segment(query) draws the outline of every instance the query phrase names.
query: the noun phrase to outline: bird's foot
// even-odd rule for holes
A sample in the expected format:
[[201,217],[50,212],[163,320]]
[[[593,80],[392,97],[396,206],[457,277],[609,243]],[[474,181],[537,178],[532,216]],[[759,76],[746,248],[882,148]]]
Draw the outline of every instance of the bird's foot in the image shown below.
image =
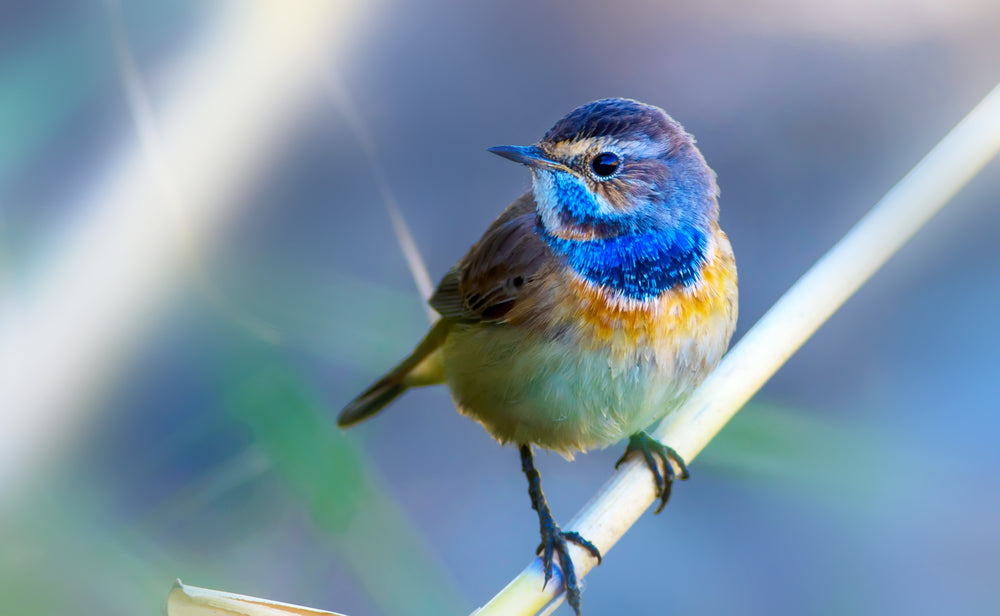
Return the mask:
[[521,445],[520,450],[523,471],[528,479],[532,507],[538,514],[541,538],[541,543],[536,551],[542,560],[544,575],[543,590],[553,575],[553,559],[557,557],[562,574],[564,591],[567,601],[577,615],[580,616],[581,590],[577,580],[574,566],[569,553],[569,543],[574,543],[589,552],[600,565],[602,557],[600,552],[593,543],[584,538],[576,531],[564,532],[556,523],[542,491],[539,474],[535,468],[530,445]]
[[542,558],[544,575],[543,590],[553,575],[553,560],[557,557],[562,574],[564,589],[567,601],[577,615],[580,615],[581,590],[577,580],[574,566],[569,553],[569,543],[574,543],[589,552],[600,565],[602,558],[600,552],[591,542],[574,531],[562,531],[558,525],[550,518],[542,523],[542,540],[536,552]]
[[[684,461],[674,449],[661,443],[643,431],[631,436],[625,452],[615,464],[616,469],[634,452],[640,452],[647,466],[653,474],[656,487],[656,494],[661,501],[655,512],[660,514],[670,498],[673,481],[677,478],[684,480],[688,479],[689,474]],[[675,471],[674,464],[679,468],[679,473]],[[660,463],[662,463],[663,471],[661,472]]]

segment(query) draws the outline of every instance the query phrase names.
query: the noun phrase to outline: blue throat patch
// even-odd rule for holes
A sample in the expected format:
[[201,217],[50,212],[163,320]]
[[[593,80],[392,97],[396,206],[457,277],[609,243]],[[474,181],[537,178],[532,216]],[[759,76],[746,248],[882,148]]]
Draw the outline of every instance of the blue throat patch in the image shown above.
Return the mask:
[[678,285],[690,285],[698,280],[705,257],[706,243],[705,232],[690,224],[675,228],[659,228],[648,221],[637,228],[635,217],[600,215],[592,193],[576,178],[566,173],[552,173],[553,190],[550,196],[558,205],[558,216],[565,223],[590,228],[607,237],[586,241],[561,239],[551,234],[539,223],[538,232],[556,254],[566,259],[573,269],[590,282],[635,300],[649,300]]
[[639,300],[655,299],[664,291],[679,285],[690,285],[697,281],[705,258],[706,239],[704,232],[692,227],[672,230],[650,230],[603,239],[577,241],[557,238],[540,227],[539,232],[555,253],[567,259],[570,266],[579,274],[592,283],[618,292],[628,298]]

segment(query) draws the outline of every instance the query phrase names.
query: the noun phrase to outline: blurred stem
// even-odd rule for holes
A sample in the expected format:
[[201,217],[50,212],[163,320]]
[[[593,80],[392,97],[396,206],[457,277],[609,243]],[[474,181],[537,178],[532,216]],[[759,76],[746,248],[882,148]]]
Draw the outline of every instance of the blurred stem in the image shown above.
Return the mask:
[[[863,219],[818,262],[759,320],[680,409],[670,414],[653,433],[655,437],[670,444],[690,463],[715,435],[809,337],[936,212],[985,165],[1000,151],[1000,84],[908,173]],[[592,541],[605,554],[638,519],[655,499],[651,477],[641,461],[631,460],[616,473],[566,526]],[[562,592],[561,579],[544,586],[540,559],[536,559],[486,605],[475,613],[479,616],[535,614]],[[578,579],[586,575],[597,563],[589,554],[573,545],[573,559]]]
[[[346,87],[331,81],[326,88],[333,102],[343,116],[365,154],[390,218],[394,233],[418,290],[425,301],[430,299],[434,289],[428,270],[388,181],[385,171],[379,160],[374,142],[356,106],[348,95]],[[440,316],[430,305],[424,304],[431,324],[436,322]]]
[[[189,249],[163,220],[161,212],[147,206],[151,192],[149,163],[141,148],[125,148],[108,162],[108,170],[93,190],[83,192],[82,202],[66,210],[79,212],[32,271],[31,281],[7,300],[0,315],[0,419],[5,427],[0,436],[0,508],[37,473],[49,466],[100,407],[92,401],[164,311],[184,278]],[[283,3],[266,0],[212,3],[212,15],[191,45],[180,54],[159,87],[157,126],[165,166],[177,181],[186,207],[187,241],[196,248],[208,245],[245,199],[240,198],[297,126],[322,72],[345,56],[370,5],[355,1],[299,0],[292,11]]]
[[177,241],[195,283],[208,301],[219,313],[240,325],[251,334],[275,345],[282,341],[281,335],[271,326],[250,314],[229,299],[213,281],[194,241],[195,235],[190,225],[186,199],[163,150],[163,140],[157,125],[149,96],[128,40],[120,0],[105,0],[117,67],[142,151],[156,185],[156,192],[167,220],[177,234]]

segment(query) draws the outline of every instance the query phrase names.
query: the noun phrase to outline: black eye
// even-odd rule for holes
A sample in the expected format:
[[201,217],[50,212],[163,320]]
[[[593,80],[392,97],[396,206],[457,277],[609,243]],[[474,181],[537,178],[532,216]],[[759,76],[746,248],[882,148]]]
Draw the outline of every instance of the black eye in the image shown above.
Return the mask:
[[609,177],[615,173],[620,164],[620,158],[617,154],[610,152],[602,152],[593,158],[591,162],[591,167],[593,171],[598,177],[605,178]]

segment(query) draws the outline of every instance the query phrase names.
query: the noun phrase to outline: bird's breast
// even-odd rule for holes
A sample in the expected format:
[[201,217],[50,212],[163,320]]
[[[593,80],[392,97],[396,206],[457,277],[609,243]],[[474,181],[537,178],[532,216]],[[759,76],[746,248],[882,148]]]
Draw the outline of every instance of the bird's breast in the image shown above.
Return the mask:
[[613,288],[595,283],[566,266],[553,277],[552,284],[559,288],[551,295],[560,298],[551,311],[547,325],[550,330],[565,335],[570,332],[576,343],[583,348],[608,353],[611,359],[629,362],[644,359],[661,363],[694,362],[714,367],[726,347],[734,329],[737,311],[737,276],[732,250],[724,233],[716,225],[710,234],[703,261],[695,278],[687,284],[678,284],[649,299],[636,299],[625,296]]
[[736,273],[732,252],[725,235],[716,228],[709,236],[703,263],[692,283],[677,285],[648,300],[637,300],[588,280],[565,264],[549,263],[500,325],[457,324],[444,344],[445,375],[460,410],[478,420],[501,442],[535,443],[570,456],[575,451],[605,446],[642,429],[672,410],[719,363],[733,332],[737,312]]

